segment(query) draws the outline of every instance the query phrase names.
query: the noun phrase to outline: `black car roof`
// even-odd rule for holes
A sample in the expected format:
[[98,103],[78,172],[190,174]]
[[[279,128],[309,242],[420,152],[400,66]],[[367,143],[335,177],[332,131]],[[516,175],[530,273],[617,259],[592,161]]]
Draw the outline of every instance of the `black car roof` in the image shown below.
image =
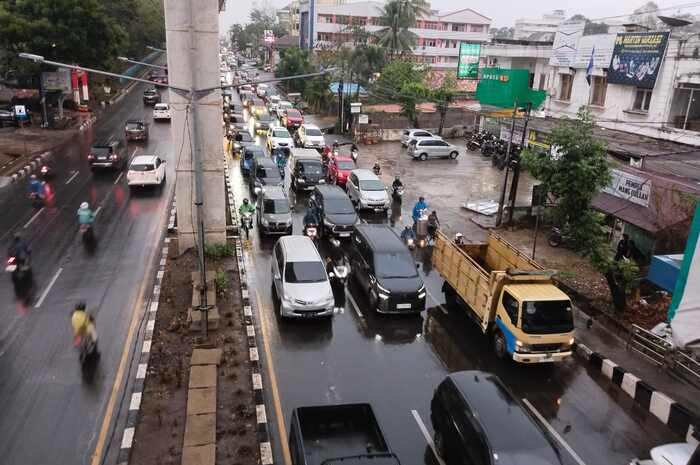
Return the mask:
[[355,226],[356,231],[361,233],[373,250],[381,252],[408,252],[408,250],[394,230],[389,225],[375,224],[360,224]]
[[348,198],[344,191],[339,186],[335,185],[317,185],[315,189],[319,191],[325,198]]
[[468,404],[481,425],[491,447],[493,453],[499,455],[499,463],[529,465],[551,465],[563,463],[558,447],[506,388],[496,375],[479,371],[461,371],[452,373],[448,377]]

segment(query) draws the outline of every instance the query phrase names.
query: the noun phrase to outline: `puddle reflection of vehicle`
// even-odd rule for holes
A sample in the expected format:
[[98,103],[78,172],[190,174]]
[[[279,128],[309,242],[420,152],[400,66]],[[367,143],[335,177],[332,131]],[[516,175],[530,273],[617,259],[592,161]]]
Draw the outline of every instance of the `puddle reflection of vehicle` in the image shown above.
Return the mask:
[[346,288],[346,309],[355,315],[358,325],[365,337],[389,344],[409,344],[422,339],[424,318],[419,314],[393,315],[383,315],[370,310],[367,296],[359,287],[355,280],[350,279]]

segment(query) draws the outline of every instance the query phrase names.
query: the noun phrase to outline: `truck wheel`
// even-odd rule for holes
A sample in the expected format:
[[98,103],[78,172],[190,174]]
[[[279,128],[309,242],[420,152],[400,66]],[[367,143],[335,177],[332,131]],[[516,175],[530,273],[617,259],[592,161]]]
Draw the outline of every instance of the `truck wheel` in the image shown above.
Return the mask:
[[493,339],[494,349],[496,354],[499,359],[505,359],[506,357],[507,351],[505,339],[501,331],[498,330],[494,331]]

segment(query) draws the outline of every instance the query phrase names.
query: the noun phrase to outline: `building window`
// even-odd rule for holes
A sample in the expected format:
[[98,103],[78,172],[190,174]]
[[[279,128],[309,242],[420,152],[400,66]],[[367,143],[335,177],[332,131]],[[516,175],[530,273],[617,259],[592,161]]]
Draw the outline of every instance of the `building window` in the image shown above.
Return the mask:
[[652,95],[652,89],[636,89],[635,100],[634,98],[633,109],[635,110],[647,112],[649,110],[650,102]]
[[483,26],[481,25],[472,25],[474,24],[470,25],[470,31],[472,32],[476,32],[480,33],[483,32]]
[[423,44],[424,47],[436,47],[436,40],[432,39],[424,39]]
[[590,99],[589,104],[596,106],[604,106],[605,102],[607,86],[607,78],[604,76],[592,76],[590,95]]
[[573,75],[569,74],[560,74],[560,85],[559,100],[565,101],[569,101],[571,97],[572,86],[573,80]]
[[540,73],[539,86],[539,90],[545,90],[546,84],[546,74],[542,73],[541,75]]

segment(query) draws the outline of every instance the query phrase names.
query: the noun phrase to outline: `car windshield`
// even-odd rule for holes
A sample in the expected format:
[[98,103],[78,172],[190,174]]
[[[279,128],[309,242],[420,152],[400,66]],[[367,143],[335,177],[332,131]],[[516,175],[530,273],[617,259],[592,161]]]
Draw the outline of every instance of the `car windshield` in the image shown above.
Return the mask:
[[262,113],[258,115],[258,120],[263,121],[269,122],[271,120],[271,116],[267,113]]
[[108,147],[104,147],[96,146],[98,147],[93,146],[91,150],[93,154],[100,155],[106,155],[110,153],[110,148]]
[[522,308],[522,329],[525,333],[534,334],[549,334],[570,332],[574,330],[572,313],[571,302],[567,300],[559,300],[555,301],[524,301]]
[[305,174],[318,175],[322,174],[322,164],[317,161],[307,160],[299,162],[299,172]]
[[322,282],[327,280],[327,275],[324,267],[320,261],[314,261],[312,262],[288,262],[285,268],[285,281],[289,283],[307,283]]
[[148,171],[152,171],[155,169],[153,164],[133,164],[129,167],[131,171],[143,171],[141,172]]
[[289,117],[296,118],[300,118],[301,116],[299,112],[294,110],[288,110],[287,112],[287,116]]
[[400,252],[380,253],[375,256],[375,266],[377,276],[381,278],[412,278],[418,276],[415,264],[411,255],[408,251],[402,251]]
[[338,198],[336,199],[330,199],[326,200],[325,205],[325,209],[326,213],[331,214],[351,214],[356,212],[351,202],[348,198]]
[[166,104],[157,104],[154,108],[154,109],[159,110],[166,110],[168,109],[168,105]]
[[381,181],[372,179],[374,180],[366,180],[360,181],[360,189],[364,191],[380,191],[384,190],[384,187]]
[[143,129],[143,123],[137,122],[127,122],[127,124],[126,126],[127,130],[139,130]]
[[270,179],[281,178],[279,170],[277,167],[272,168],[272,167],[266,168],[268,167],[259,166],[257,169],[257,176],[260,178]]
[[289,132],[285,129],[275,129],[273,132],[273,137],[282,138],[290,138],[290,136]]
[[343,170],[351,170],[355,168],[355,166],[354,162],[350,161],[339,160],[341,161],[337,161],[337,165],[338,169]]
[[241,142],[253,142],[253,139],[251,135],[247,132],[242,131],[238,133],[241,137]]
[[312,136],[314,137],[321,136],[323,135],[321,131],[319,129],[313,128],[306,128],[305,132],[307,136]]
[[265,199],[263,207],[265,213],[276,214],[285,214],[290,212],[289,204],[288,200],[284,199]]

